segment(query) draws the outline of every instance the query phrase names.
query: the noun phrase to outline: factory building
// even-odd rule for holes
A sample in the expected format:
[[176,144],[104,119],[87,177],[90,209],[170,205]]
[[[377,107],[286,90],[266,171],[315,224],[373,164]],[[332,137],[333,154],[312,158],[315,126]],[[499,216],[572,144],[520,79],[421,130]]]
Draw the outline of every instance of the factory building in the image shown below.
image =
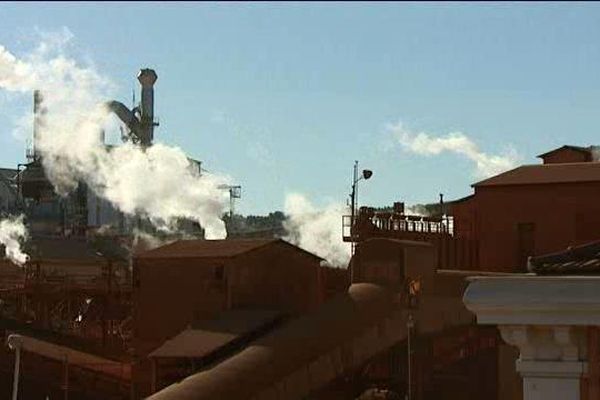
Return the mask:
[[568,246],[576,245],[599,239],[600,213],[600,204],[597,200],[600,190],[600,164],[592,156],[592,149],[564,146],[539,156],[544,160],[543,164],[522,166],[474,184],[474,194],[452,205],[451,213],[455,222],[456,237],[469,239],[477,242],[478,265],[487,270],[511,272],[526,272],[527,257],[556,252]]
[[[4,336],[17,332],[21,335],[24,361],[22,397],[46,399],[70,394],[72,398],[129,398],[131,361],[132,313],[131,254],[142,251],[151,244],[135,234],[139,231],[154,232],[150,223],[144,219],[123,214],[81,181],[69,195],[61,196],[56,193],[44,170],[44,154],[38,143],[46,112],[43,93],[35,90],[33,110],[33,147],[27,151],[27,162],[14,169],[0,169],[0,212],[2,216],[23,214],[30,235],[23,249],[31,257],[23,267],[16,267],[5,260],[0,271],[0,328]],[[125,124],[123,138],[144,147],[151,146],[154,135],[153,87],[157,77],[153,70],[143,69],[138,78],[142,87],[141,103],[131,110],[115,100],[106,104]],[[4,347],[0,358],[1,376],[0,398],[9,398],[12,384],[8,373],[14,362],[14,354]],[[181,221],[180,226],[185,235],[203,237],[202,228],[190,221]],[[190,158],[190,167],[200,172],[200,162]],[[45,377],[70,375],[69,382]],[[108,152],[115,145],[106,145]],[[161,240],[173,240],[162,235]]]
[[[188,240],[180,241],[139,254],[134,258],[133,281],[135,304],[134,327],[141,352],[154,348],[168,338],[180,332],[192,321],[213,318],[225,310],[249,308],[279,310],[283,313],[298,314],[314,308],[319,304],[321,295],[319,275],[320,258],[282,240]],[[154,317],[162,322],[158,327],[153,321]]]
[[[427,243],[382,238],[365,240],[358,245],[354,261],[357,271],[350,287],[313,309],[276,326],[245,346],[242,350],[220,362],[198,370],[195,374],[158,392],[150,398],[154,400],[234,398],[255,399],[355,399],[372,386],[379,387],[387,393],[405,394],[409,389],[415,398],[431,398],[474,399],[483,393],[492,397],[495,393],[495,368],[481,368],[493,347],[495,333],[492,329],[487,337],[481,335],[468,343],[471,354],[459,354],[461,344],[446,342],[444,347],[432,347],[431,337],[472,324],[472,315],[462,306],[461,295],[464,286],[463,275],[436,274],[436,254],[433,246]],[[465,370],[465,360],[471,361],[468,376],[475,384],[461,387],[435,375],[450,368],[456,371]],[[411,357],[406,358],[406,339],[412,333]],[[407,370],[413,370],[412,386],[407,381]],[[176,337],[157,352],[181,339]]]
[[[137,357],[141,359],[140,370],[148,363],[148,354],[153,350],[155,358],[165,354],[165,350],[156,349],[170,339],[174,345],[188,337],[187,326],[203,327],[208,321],[218,321],[212,324],[220,327],[234,324],[240,330],[239,334],[243,336],[278,319],[300,315],[316,308],[321,302],[323,295],[320,278],[320,266],[322,259],[282,240],[267,240],[234,239],[230,240],[189,240],[179,241],[139,254],[134,258],[133,267],[134,308],[133,323],[134,346]],[[148,382],[142,382],[149,376],[140,371],[138,387],[140,394],[148,394]],[[213,349],[205,349],[207,354],[227,344],[218,341]]]
[[[143,219],[125,216],[82,183],[67,197],[56,196],[43,170],[43,160],[35,141],[44,116],[43,95],[34,94],[34,146],[27,163],[14,170],[0,170],[0,211],[25,213],[32,237],[26,247],[32,259],[22,268],[6,265],[0,269],[0,328],[11,344],[0,352],[0,398],[9,398],[17,349],[23,358],[21,398],[134,399],[238,398],[259,399],[346,399],[408,396],[412,399],[519,399],[519,382],[514,371],[514,350],[503,344],[495,327],[478,326],[461,300],[469,276],[485,276],[506,280],[548,259],[537,256],[598,239],[599,212],[595,195],[600,191],[600,163],[596,161],[596,147],[565,146],[540,155],[544,164],[523,166],[474,184],[474,193],[466,198],[440,204],[432,215],[409,215],[401,202],[388,209],[360,208],[358,213],[344,218],[343,240],[353,243],[355,250],[347,270],[336,270],[323,264],[321,258],[287,242],[271,238],[215,240],[165,238],[166,244],[149,250],[131,234],[146,225]],[[142,103],[131,110],[117,100],[106,103],[127,128],[127,138],[142,147],[151,146],[154,135],[154,70],[141,70]],[[187,232],[202,238],[202,228],[188,221],[181,222]],[[237,198],[239,186],[227,186],[232,199]],[[191,167],[201,172],[201,164],[191,159]]]

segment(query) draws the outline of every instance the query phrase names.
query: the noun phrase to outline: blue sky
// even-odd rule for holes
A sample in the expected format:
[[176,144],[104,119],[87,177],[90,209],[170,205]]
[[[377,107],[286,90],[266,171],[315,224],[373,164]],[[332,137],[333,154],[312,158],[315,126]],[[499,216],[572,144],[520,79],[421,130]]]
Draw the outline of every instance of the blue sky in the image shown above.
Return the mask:
[[[410,129],[438,136],[454,131],[464,132],[487,153],[500,153],[512,145],[526,163],[534,163],[536,155],[561,144],[598,145],[600,93],[600,3],[566,3],[254,3],[38,4],[0,3],[0,43],[18,55],[36,45],[36,31],[51,32],[67,28],[73,33],[77,57],[91,61],[118,84],[118,98],[129,105],[139,67],[153,67],[160,76],[156,86],[156,112],[162,124],[156,133],[157,140],[183,147],[191,156],[203,160],[206,169],[228,173],[243,186],[243,197],[237,209],[244,213],[263,213],[282,208],[286,193],[301,192],[322,206],[330,201],[345,202],[349,189],[353,159],[374,170],[373,178],[361,185],[361,202],[384,206],[402,198],[409,203],[436,201],[440,192],[453,199],[471,193],[470,184],[477,180],[472,162],[449,152],[431,158],[406,152],[397,144],[385,126],[400,121]],[[0,163],[9,167],[23,161],[24,143],[11,135],[12,123],[30,98],[7,101],[0,96]]]

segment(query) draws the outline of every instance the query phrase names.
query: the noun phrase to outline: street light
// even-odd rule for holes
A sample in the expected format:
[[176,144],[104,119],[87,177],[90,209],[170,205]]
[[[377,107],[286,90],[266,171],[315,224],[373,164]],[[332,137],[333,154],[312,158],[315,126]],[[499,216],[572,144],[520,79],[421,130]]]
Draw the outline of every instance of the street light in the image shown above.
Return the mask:
[[15,334],[10,334],[7,339],[7,344],[10,349],[15,351],[15,359],[14,372],[13,385],[12,400],[17,400],[18,392],[19,380],[20,368],[21,350],[23,343],[23,339],[21,335]]
[[360,177],[358,175],[358,161],[355,161],[353,172],[353,176],[352,191],[350,195],[351,201],[351,227],[354,223],[356,212],[356,207],[358,195],[357,190],[357,184],[361,179],[367,180],[371,178],[373,174],[372,170],[364,169]]

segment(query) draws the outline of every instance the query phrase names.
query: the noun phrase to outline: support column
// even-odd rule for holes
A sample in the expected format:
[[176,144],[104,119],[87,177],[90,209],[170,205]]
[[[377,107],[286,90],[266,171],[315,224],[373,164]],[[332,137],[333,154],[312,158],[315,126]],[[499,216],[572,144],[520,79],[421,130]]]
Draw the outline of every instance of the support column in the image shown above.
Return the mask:
[[579,400],[581,396],[580,388],[582,375],[587,371],[586,352],[586,338],[584,328],[572,326],[523,325],[500,325],[499,327],[502,337],[506,342],[519,348],[520,356],[516,363],[516,369],[523,378],[523,394],[524,400],[551,400],[568,399]]

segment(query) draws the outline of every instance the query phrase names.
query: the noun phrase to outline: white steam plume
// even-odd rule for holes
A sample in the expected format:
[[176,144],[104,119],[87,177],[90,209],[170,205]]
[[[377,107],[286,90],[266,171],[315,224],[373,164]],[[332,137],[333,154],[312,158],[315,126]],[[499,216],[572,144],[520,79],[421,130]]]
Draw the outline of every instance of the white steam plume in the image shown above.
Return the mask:
[[27,231],[23,221],[23,215],[16,217],[11,217],[0,220],[0,242],[5,248],[5,257],[15,264],[22,265],[28,261],[29,256],[22,251],[21,246],[21,242],[27,238]]
[[227,202],[227,193],[217,186],[228,183],[228,179],[215,175],[201,174],[193,166],[181,149],[160,144],[156,144],[144,151],[133,144],[128,143],[109,149],[101,141],[101,130],[106,123],[108,111],[102,104],[109,99],[113,85],[90,66],[83,66],[65,55],[65,48],[72,35],[66,30],[60,41],[55,34],[50,41],[43,43],[31,54],[18,58],[0,45],[0,89],[26,93],[39,89],[43,95],[43,106],[46,110],[41,126],[37,148],[41,153],[45,171],[58,193],[65,194],[74,189],[78,182],[83,181],[100,196],[106,198],[117,208],[130,215],[136,214],[146,216],[159,228],[169,229],[178,218],[187,218],[197,221],[205,230],[207,239],[217,239],[226,237],[225,225],[221,218]]
[[350,245],[342,241],[342,216],[348,213],[347,208],[340,204],[331,204],[323,209],[318,209],[304,196],[300,194],[291,194],[286,197],[285,204],[285,213],[287,218],[284,222],[284,227],[288,233],[285,239],[296,245],[325,259],[335,267],[347,267],[350,257]]
[[467,136],[463,133],[459,132],[452,132],[444,136],[440,136],[436,137],[424,132],[415,133],[405,128],[402,123],[387,126],[388,128],[397,138],[402,146],[407,150],[416,154],[428,156],[438,155],[444,152],[451,152],[461,155],[474,162],[476,168],[475,172],[478,177],[483,178],[495,175],[513,168],[517,165],[519,158],[515,150],[511,148],[503,154],[499,155],[488,154],[480,150],[478,146]]

